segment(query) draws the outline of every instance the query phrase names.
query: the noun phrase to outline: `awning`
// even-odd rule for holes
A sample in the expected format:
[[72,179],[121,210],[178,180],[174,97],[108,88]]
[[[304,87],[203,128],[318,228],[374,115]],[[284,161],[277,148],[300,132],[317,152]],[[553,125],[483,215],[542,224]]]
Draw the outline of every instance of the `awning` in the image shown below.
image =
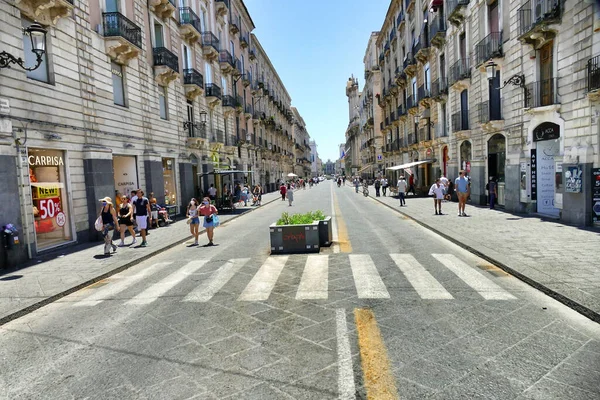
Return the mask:
[[255,172],[253,171],[249,171],[231,170],[215,170],[210,172],[204,173],[203,172],[196,174],[201,176],[206,175],[215,174],[220,175],[239,174],[249,174]]
[[372,165],[374,164],[370,164],[366,166],[359,170],[357,173],[360,173],[367,169],[374,166]]
[[412,162],[404,164],[386,168],[388,170],[394,171],[397,170],[404,169],[423,164],[428,163],[432,163],[435,161],[431,159],[428,160],[425,160]]

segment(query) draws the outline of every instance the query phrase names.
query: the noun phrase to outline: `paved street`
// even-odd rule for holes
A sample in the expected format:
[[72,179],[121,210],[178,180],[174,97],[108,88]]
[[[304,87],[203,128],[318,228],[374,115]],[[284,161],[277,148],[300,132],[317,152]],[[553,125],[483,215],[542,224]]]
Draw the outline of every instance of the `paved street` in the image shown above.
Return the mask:
[[[215,231],[215,247],[190,247],[188,243],[179,244],[126,270],[76,292],[0,327],[0,398],[13,399],[223,399],[352,399],[356,398],[449,399],[598,399],[600,395],[600,329],[598,324],[378,202],[326,181],[314,188],[296,192],[293,208],[279,200],[229,222]],[[316,255],[269,256],[268,226],[284,212],[302,212],[318,209],[334,216],[336,245]],[[102,261],[91,258],[79,268],[92,270]],[[175,224],[173,236],[186,234],[187,225]]]

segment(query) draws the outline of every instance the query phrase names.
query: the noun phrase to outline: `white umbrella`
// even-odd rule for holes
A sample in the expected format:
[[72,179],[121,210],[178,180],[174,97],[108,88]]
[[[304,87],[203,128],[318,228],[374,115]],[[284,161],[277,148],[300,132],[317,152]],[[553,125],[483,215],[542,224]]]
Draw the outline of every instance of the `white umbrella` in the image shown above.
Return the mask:
[[286,176],[289,177],[297,177],[299,176],[293,173],[290,173]]

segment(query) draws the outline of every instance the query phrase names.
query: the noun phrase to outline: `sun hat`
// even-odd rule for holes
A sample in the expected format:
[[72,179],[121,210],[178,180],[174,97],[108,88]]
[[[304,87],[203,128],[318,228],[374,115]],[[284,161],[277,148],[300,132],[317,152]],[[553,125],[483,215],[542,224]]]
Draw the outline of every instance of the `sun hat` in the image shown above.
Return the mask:
[[105,202],[111,205],[113,204],[111,198],[107,196],[107,197],[99,199],[99,202]]

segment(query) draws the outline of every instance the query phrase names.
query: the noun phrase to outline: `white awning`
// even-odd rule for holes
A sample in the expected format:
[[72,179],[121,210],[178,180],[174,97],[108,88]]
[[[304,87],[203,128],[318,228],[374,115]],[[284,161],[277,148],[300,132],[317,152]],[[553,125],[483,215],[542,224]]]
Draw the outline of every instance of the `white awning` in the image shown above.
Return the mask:
[[374,166],[372,165],[374,164],[370,164],[366,166],[359,170],[357,173],[360,173],[367,169]]
[[431,160],[425,160],[412,162],[404,164],[386,168],[386,170],[390,170],[392,171],[409,168],[415,166],[427,163],[432,163],[435,161],[430,159]]

